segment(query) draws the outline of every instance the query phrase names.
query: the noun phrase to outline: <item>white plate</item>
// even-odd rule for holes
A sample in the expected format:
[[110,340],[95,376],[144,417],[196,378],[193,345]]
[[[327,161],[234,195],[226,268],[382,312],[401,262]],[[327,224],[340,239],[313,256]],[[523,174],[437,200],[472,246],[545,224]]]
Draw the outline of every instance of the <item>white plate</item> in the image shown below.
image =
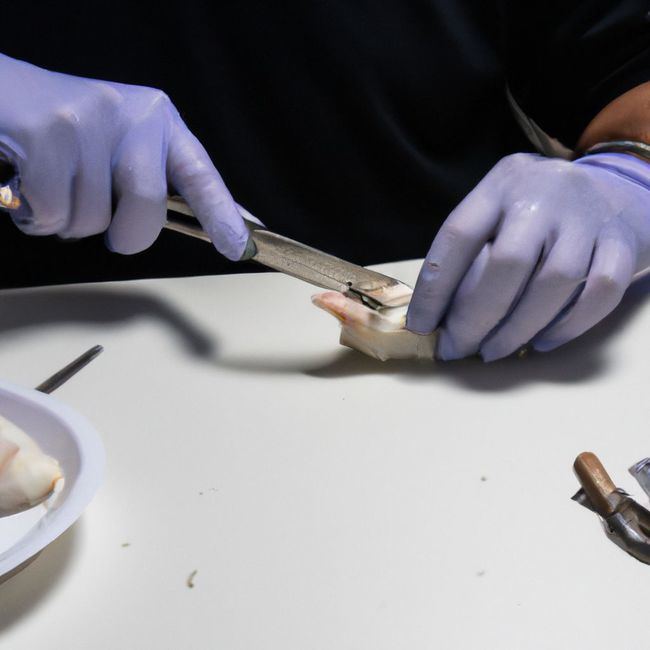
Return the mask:
[[8,517],[0,518],[0,582],[17,572],[78,519],[96,492],[102,480],[105,462],[105,454],[99,435],[86,419],[51,396],[39,392],[0,381],[0,413],[14,422],[36,440],[44,451],[58,460],[61,465],[65,478],[63,489],[50,500],[47,505],[41,505],[19,514]]

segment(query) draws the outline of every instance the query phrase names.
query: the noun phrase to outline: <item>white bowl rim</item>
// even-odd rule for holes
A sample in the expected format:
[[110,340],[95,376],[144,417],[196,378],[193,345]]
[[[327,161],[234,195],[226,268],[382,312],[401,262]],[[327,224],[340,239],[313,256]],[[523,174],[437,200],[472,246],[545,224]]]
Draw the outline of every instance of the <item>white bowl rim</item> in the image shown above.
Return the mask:
[[0,380],[0,393],[9,393],[37,406],[65,424],[70,436],[76,445],[80,460],[80,470],[74,483],[64,499],[46,525],[40,526],[27,542],[14,551],[9,551],[6,557],[0,560],[0,576],[7,574],[32,558],[69,528],[81,515],[90,502],[103,481],[106,459],[104,447],[99,434],[86,418],[51,395]]

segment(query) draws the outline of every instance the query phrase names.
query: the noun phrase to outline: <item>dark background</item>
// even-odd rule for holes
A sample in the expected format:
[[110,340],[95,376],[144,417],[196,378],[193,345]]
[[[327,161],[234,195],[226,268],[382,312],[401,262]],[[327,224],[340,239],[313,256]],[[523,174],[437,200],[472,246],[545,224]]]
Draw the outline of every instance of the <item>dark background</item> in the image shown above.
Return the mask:
[[[507,80],[521,105],[546,129],[571,146],[594,114],[615,96],[649,77],[647,8],[641,1],[524,3],[466,0],[403,0],[399,2],[303,0],[271,3],[255,0],[167,3],[164,9],[133,2],[94,3],[73,1],[64,3],[14,3],[11,8],[11,29],[3,29],[1,49],[4,54],[59,72],[161,88],[169,94],[188,125],[205,145],[237,201],[275,230],[361,264],[423,256],[446,215],[501,156],[530,148],[514,121],[504,95]],[[165,231],[147,252],[128,257],[107,252],[99,235],[76,243],[21,235],[7,217],[0,219],[0,284],[4,287],[114,279],[236,272],[259,269],[253,265],[228,263],[207,244]],[[10,101],[10,89],[4,89],[1,101]]]

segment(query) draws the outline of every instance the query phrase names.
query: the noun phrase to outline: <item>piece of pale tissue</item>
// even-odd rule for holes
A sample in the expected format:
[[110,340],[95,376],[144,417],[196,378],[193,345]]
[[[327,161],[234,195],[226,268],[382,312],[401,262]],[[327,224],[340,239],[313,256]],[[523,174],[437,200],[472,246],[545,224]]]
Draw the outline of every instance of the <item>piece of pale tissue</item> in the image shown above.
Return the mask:
[[43,452],[37,443],[15,424],[0,415],[0,517],[11,515],[39,504],[51,494],[57,482],[63,475],[58,462]]
[[380,311],[373,310],[365,305],[338,292],[327,292],[312,296],[312,303],[336,317],[341,323],[340,343],[382,361],[393,359],[422,359],[433,360],[435,351],[436,333],[421,335],[409,331],[405,327],[408,305],[384,309]]

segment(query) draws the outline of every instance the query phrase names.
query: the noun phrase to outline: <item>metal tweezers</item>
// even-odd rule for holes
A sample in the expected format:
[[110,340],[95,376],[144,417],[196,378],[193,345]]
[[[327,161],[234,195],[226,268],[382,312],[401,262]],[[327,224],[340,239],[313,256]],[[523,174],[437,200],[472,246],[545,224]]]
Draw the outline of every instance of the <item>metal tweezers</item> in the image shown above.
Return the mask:
[[[404,306],[410,301],[411,290],[408,286],[392,277],[359,266],[273,232],[258,224],[249,212],[239,207],[250,234],[248,245],[241,261],[250,260],[322,288],[337,291],[357,300],[375,310]],[[173,196],[168,199],[168,219],[165,228],[209,242],[209,236],[203,231],[188,205],[181,197]]]
[[[247,247],[241,261],[250,260],[297,278],[319,287],[340,292],[375,310],[380,310],[408,305],[412,293],[410,288],[396,279],[351,263],[268,230],[263,226],[248,212],[239,206],[239,210],[248,228],[250,235]],[[167,202],[168,211],[166,228],[207,242],[211,241],[208,235],[200,226],[187,203],[180,196],[170,196]],[[21,204],[18,188],[16,179],[0,188],[0,208],[10,211],[18,209]]]

